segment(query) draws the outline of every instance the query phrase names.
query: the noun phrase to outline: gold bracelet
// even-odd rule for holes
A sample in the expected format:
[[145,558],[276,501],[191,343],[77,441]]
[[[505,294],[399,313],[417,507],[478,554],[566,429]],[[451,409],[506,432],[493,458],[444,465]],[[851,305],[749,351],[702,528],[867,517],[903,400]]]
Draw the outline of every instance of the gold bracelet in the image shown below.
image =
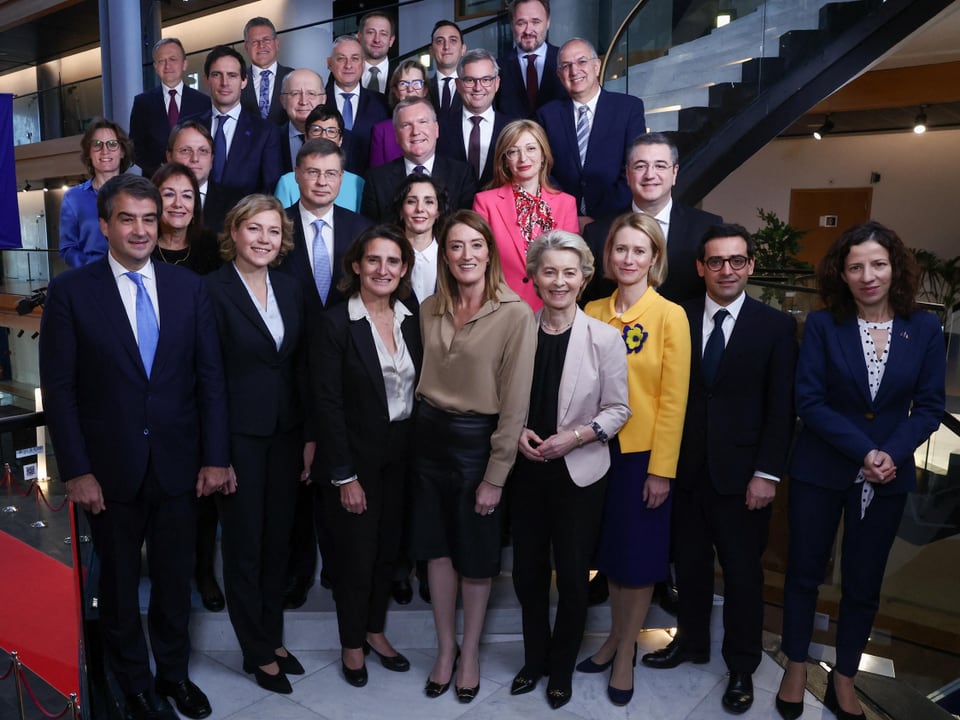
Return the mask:
[[583,437],[582,436],[576,427],[573,431],[575,435],[578,442],[578,447],[583,447],[584,443]]

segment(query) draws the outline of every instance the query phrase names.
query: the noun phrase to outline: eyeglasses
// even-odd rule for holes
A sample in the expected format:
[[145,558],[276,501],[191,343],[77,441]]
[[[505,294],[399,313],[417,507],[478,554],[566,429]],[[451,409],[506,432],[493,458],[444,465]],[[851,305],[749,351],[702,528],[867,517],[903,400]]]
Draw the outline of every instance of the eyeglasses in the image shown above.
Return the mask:
[[721,271],[725,264],[729,263],[731,270],[742,270],[749,263],[749,258],[742,255],[734,255],[729,257],[713,256],[705,259],[704,264],[708,269],[714,272]]
[[250,39],[246,41],[250,45],[255,47],[264,46],[268,46],[272,45],[275,41],[275,36],[259,39]]
[[672,164],[662,161],[658,161],[652,164],[641,161],[639,161],[630,165],[630,169],[634,172],[645,174],[649,169],[653,169],[656,174],[663,174],[676,166],[676,164]]
[[591,62],[597,58],[580,57],[574,61],[559,63],[557,67],[557,71],[559,74],[563,74],[575,67],[578,69],[582,70],[586,69]]
[[316,168],[305,168],[302,172],[310,182],[316,182],[321,177],[330,184],[342,176],[342,171],[330,170],[323,171]]
[[300,97],[305,97],[312,100],[317,100],[321,98],[325,98],[325,93],[316,91],[307,91],[300,89],[302,90],[289,91],[280,93],[281,96]]
[[397,87],[403,89],[407,89],[412,88],[416,90],[420,90],[424,87],[425,83],[424,81],[419,79],[413,80],[401,80],[397,82]]
[[174,154],[179,158],[188,159],[196,155],[201,158],[205,158],[212,155],[212,150],[207,146],[195,148],[189,147],[182,147],[175,149]]
[[532,157],[540,154],[541,150],[540,146],[535,144],[529,144],[523,147],[516,146],[508,148],[505,152],[505,156],[509,159],[515,159],[519,157],[521,152],[527,157]]
[[338,138],[342,134],[339,127],[328,127],[317,125],[311,125],[308,129],[308,133],[311,135],[325,136],[332,139]]
[[484,88],[490,88],[498,76],[493,76],[473,77],[463,76],[459,78],[463,86],[467,88],[474,88],[478,83]]
[[113,139],[104,141],[99,139],[92,142],[91,146],[94,151],[101,152],[105,150],[109,152],[113,152],[118,150],[120,146],[119,140]]

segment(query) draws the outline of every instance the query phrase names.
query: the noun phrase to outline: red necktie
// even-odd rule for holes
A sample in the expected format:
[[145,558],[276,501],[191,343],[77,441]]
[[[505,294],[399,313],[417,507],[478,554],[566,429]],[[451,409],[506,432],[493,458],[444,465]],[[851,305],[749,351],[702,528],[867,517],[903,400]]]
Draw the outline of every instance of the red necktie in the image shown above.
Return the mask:
[[469,118],[473,124],[469,137],[468,148],[468,160],[473,167],[476,177],[479,178],[481,174],[480,159],[481,152],[480,145],[480,122],[483,120],[481,116],[475,115]]
[[536,54],[528,54],[524,56],[527,61],[526,72],[526,86],[528,101],[531,112],[536,109],[538,90],[538,78],[535,64]]
[[179,117],[179,111],[176,100],[176,90],[171,88],[168,92],[170,99],[168,110],[168,119],[169,125],[172,129],[177,124]]

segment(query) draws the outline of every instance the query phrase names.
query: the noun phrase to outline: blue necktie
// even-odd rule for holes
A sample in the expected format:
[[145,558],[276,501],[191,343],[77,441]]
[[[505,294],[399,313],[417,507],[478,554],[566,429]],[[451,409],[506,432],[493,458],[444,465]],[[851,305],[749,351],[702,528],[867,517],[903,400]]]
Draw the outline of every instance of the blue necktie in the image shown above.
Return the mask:
[[723,321],[729,314],[728,310],[722,309],[717,310],[713,317],[714,326],[705,346],[702,359],[702,369],[705,382],[709,387],[713,384],[720,364],[725,345],[723,329]]
[[227,152],[226,141],[224,130],[225,122],[230,119],[230,115],[217,115],[218,126],[214,138],[214,147],[213,170],[212,177],[215,182],[220,183],[221,181],[226,161]]
[[322,302],[326,304],[332,282],[330,263],[326,245],[323,239],[322,231],[326,224],[323,219],[315,219],[311,224],[316,230],[313,242],[313,273],[316,286]]
[[585,163],[585,159],[590,133],[590,127],[588,114],[589,110],[586,105],[581,105],[578,110],[578,117],[576,129],[577,138],[581,168]]
[[158,343],[159,329],[156,315],[149,295],[145,287],[140,273],[131,271],[125,274],[137,285],[136,308],[137,336],[139,349],[146,375],[150,376]]
[[260,74],[259,101],[258,106],[262,118],[266,119],[269,113],[270,99],[270,82],[271,70],[262,70]]
[[343,114],[344,126],[347,131],[352,130],[354,122],[353,108],[352,107],[351,99],[354,95],[354,93],[340,93],[344,100],[343,109]]

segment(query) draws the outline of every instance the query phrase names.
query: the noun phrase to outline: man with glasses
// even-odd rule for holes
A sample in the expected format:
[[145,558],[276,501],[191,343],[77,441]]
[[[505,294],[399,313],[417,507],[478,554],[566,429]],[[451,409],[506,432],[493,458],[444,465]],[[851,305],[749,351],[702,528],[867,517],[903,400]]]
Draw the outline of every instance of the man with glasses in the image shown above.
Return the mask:
[[280,127],[280,166],[283,173],[292,172],[297,153],[306,140],[306,121],[308,116],[318,105],[322,105],[326,99],[326,94],[321,77],[311,69],[296,69],[285,76],[281,87],[280,102],[289,120]]
[[502,70],[502,82],[497,101],[498,110],[513,118],[532,118],[538,109],[550,101],[567,97],[567,93],[557,76],[558,48],[546,41],[550,23],[550,0],[512,0],[508,6],[515,45],[498,59]]
[[563,191],[576,199],[581,226],[595,218],[606,216],[627,205],[630,199],[623,163],[624,152],[634,138],[646,131],[642,100],[634,96],[603,90],[600,85],[600,61],[594,48],[589,42],[580,38],[572,38],[559,49],[557,74],[569,95],[568,99],[554,101],[542,107],[536,114],[536,120],[545,128],[554,156],[553,175]]
[[431,37],[430,53],[436,69],[434,76],[428,82],[429,97],[441,122],[448,113],[458,114],[460,107],[460,100],[457,90],[456,81],[458,74],[458,65],[466,50],[460,27],[450,20],[439,20],[434,26]]
[[440,117],[437,153],[470,164],[481,188],[491,181],[493,173],[493,149],[502,130],[509,123],[510,118],[494,110],[493,103],[500,85],[499,68],[493,55],[483,48],[467,52],[458,63],[456,86],[461,101],[459,110]]
[[241,101],[244,109],[278,125],[286,121],[287,116],[279,99],[283,78],[294,69],[280,65],[277,59],[280,44],[274,24],[266,17],[254,17],[246,23],[243,34],[245,50],[252,63],[247,69],[249,81],[242,91]]
[[149,178],[164,161],[164,155],[171,129],[180,122],[201,116],[209,107],[209,98],[202,93],[185,85],[183,79],[188,66],[184,48],[177,38],[164,38],[157,42],[153,50],[153,67],[162,84],[137,95],[134,99],[129,122],[130,138],[134,144],[136,164],[140,166],[143,175]]
[[[722,218],[714,214],[681,205],[672,200],[672,191],[679,171],[677,147],[672,140],[662,133],[648,133],[634,138],[628,145],[626,156],[626,178],[633,199],[612,211],[607,217],[602,217],[584,227],[584,236],[596,257],[601,257],[605,239],[614,218],[624,212],[640,212],[654,216],[661,228],[667,241],[668,277],[657,291],[667,299],[677,303],[702,295],[704,288],[703,280],[696,272],[699,239],[710,226],[722,222]],[[598,271],[584,293],[583,302],[611,295],[616,285]]]
[[642,656],[647,667],[667,669],[685,662],[707,663],[710,656],[710,621],[713,604],[715,551],[723,571],[723,655],[730,677],[721,702],[726,711],[739,715],[749,709],[753,701],[752,675],[762,659],[763,601],[764,578],[761,560],[766,545],[774,495],[784,471],[794,428],[793,386],[797,352],[796,323],[792,317],[747,296],[745,288],[754,268],[754,243],[749,233],[741,225],[719,224],[709,228],[700,241],[696,267],[706,286],[706,293],[684,303],[690,327],[692,348],[688,403],[673,498],[673,549],[679,593],[677,635],[667,647]]

